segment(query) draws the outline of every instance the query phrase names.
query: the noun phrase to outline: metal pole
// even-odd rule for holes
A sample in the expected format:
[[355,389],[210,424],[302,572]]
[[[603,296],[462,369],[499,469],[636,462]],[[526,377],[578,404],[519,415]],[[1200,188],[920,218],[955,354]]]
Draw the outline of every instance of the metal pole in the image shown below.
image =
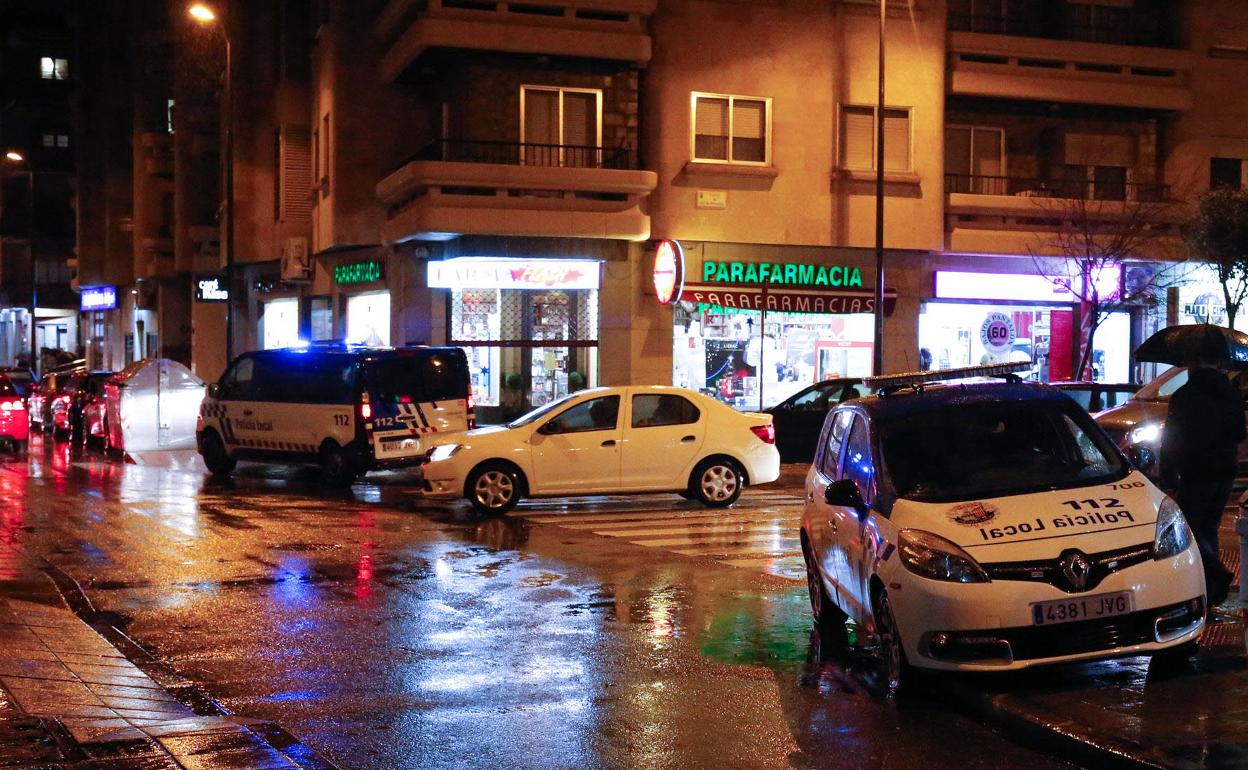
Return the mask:
[[37,292],[35,242],[35,200],[34,171],[28,164],[27,171],[29,202],[29,217],[27,239],[28,257],[31,283],[30,358],[30,368],[37,374],[41,374],[37,365],[37,331],[36,326]]
[[886,0],[880,0],[879,8],[878,57],[878,92],[876,116],[876,174],[875,251],[876,273],[873,358],[873,374],[883,375],[883,331],[884,311],[883,305],[885,276],[884,271],[884,144],[885,78],[885,34]]
[[233,358],[235,289],[234,278],[235,245],[234,240],[235,221],[234,196],[233,117],[232,50],[229,31],[226,26],[228,18],[222,21],[220,27],[225,40],[226,57],[224,98],[225,102],[225,175],[226,255],[226,283],[229,296],[226,305],[226,343],[227,363]]

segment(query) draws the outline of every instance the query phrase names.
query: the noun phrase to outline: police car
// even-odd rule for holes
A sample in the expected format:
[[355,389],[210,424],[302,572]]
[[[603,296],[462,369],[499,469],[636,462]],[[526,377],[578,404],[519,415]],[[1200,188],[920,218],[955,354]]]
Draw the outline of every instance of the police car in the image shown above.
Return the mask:
[[210,386],[202,404],[196,431],[197,446],[209,471],[216,475],[231,473],[238,459],[288,463],[314,462],[320,465],[326,482],[346,486],[368,470],[418,465],[424,457],[427,441],[435,434],[465,431],[475,426],[466,356],[461,349],[448,347],[368,348],[339,345],[315,346],[247,353],[234,360],[218,382]]
[[[1190,649],[1205,627],[1204,580],[1198,550],[1179,507],[1139,472],[1073,400],[1049,386],[1022,382],[1010,374],[1026,363],[871,378],[863,382],[877,394],[839,405],[825,420],[814,462],[808,473],[801,537],[814,619],[826,639],[843,635],[846,618],[854,619],[866,639],[877,640],[890,690],[903,687],[913,667],[952,670],[1005,670],[1057,662]],[[960,378],[1001,375],[1006,381],[951,381]]]

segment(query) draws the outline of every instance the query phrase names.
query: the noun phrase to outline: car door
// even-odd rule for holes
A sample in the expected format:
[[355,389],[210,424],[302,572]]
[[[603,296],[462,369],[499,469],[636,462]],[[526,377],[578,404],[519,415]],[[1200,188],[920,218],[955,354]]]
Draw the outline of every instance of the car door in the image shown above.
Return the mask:
[[[239,448],[248,449],[260,447],[260,440],[257,435],[255,413],[258,406],[255,390],[256,359],[251,356],[244,356],[237,359],[222,377],[219,384],[218,397],[222,407],[220,422],[223,442],[232,450]],[[155,392],[150,395],[151,409],[155,410]]]
[[620,394],[612,394],[584,400],[567,407],[540,425],[530,439],[533,476],[529,481],[534,494],[556,494],[610,492],[619,489],[621,461]]
[[706,414],[684,396],[672,393],[633,392],[630,398],[628,422],[623,432],[620,488],[627,490],[671,490],[684,488],[689,467],[701,450],[706,434]]
[[837,550],[839,545],[835,535],[841,523],[835,508],[826,502],[825,495],[827,488],[840,477],[840,468],[846,436],[854,416],[851,410],[846,409],[833,414],[824,444],[820,449],[808,477],[806,504],[809,508],[810,529],[808,533],[814,553],[818,559],[824,575],[833,583],[839,605],[848,606],[840,597],[842,592],[837,564],[844,560],[844,555]]
[[863,513],[848,507],[835,507],[830,512],[836,523],[832,534],[835,544],[831,550],[838,555],[835,565],[838,583],[843,590],[842,597],[848,607],[852,607],[851,616],[859,618],[865,617],[867,604],[866,588],[867,574],[866,554],[872,545],[868,536],[870,509],[875,497],[875,471],[869,424],[864,415],[859,413],[855,417],[846,438],[840,469],[840,479],[853,482],[865,504]]

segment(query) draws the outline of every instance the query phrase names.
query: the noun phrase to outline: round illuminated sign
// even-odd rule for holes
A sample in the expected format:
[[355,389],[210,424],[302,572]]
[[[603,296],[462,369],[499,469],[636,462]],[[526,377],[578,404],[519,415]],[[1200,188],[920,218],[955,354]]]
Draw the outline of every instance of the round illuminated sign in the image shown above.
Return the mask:
[[658,245],[655,252],[653,271],[653,281],[658,300],[662,304],[670,304],[678,299],[683,291],[684,271],[684,252],[679,242],[672,240],[663,240]]
[[981,341],[987,351],[994,354],[1000,354],[1009,351],[1016,339],[1016,328],[1010,316],[1000,312],[990,312],[981,326]]

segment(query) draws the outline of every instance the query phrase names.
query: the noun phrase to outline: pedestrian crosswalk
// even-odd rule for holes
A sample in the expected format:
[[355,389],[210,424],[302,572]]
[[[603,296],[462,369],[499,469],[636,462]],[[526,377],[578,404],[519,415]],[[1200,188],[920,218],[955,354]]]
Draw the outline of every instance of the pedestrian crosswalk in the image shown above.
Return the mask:
[[528,509],[523,506],[508,514],[532,522],[619,539],[634,545],[662,550],[686,556],[713,560],[726,565],[795,580],[805,579],[799,533],[802,511],[802,498],[792,495],[750,490],[730,509],[708,509],[697,503],[656,498],[596,498],[589,500],[542,501],[542,505]]

